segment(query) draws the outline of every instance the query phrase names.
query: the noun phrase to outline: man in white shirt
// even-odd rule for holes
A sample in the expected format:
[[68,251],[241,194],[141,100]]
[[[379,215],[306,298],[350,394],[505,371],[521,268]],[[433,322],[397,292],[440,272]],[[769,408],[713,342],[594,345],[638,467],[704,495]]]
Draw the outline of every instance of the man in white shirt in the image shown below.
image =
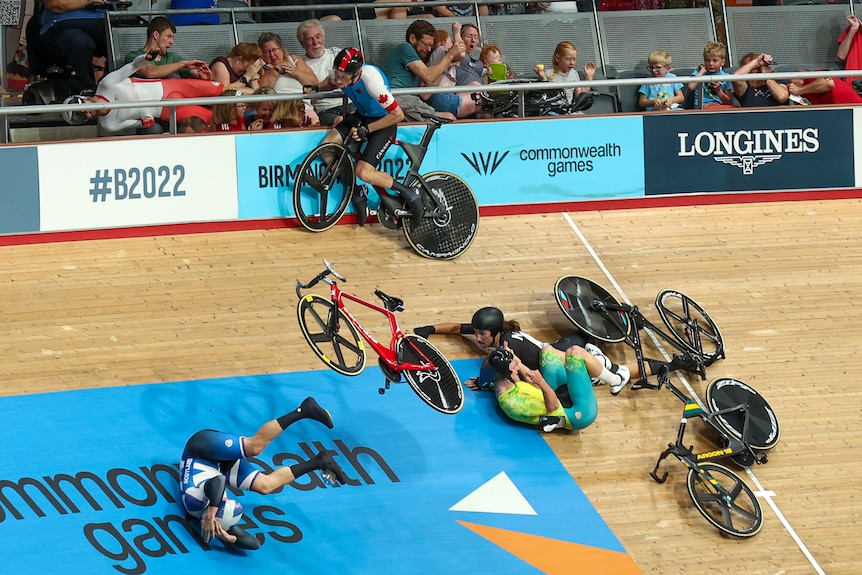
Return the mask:
[[[341,49],[337,47],[327,48],[325,44],[325,32],[320,21],[316,19],[308,19],[299,24],[296,31],[296,38],[305,51],[304,59],[314,73],[320,83],[328,78],[333,68],[334,59]],[[312,103],[319,116],[320,120],[323,125],[331,126],[338,117],[350,111],[344,108],[345,104],[344,99],[339,97],[313,99]]]

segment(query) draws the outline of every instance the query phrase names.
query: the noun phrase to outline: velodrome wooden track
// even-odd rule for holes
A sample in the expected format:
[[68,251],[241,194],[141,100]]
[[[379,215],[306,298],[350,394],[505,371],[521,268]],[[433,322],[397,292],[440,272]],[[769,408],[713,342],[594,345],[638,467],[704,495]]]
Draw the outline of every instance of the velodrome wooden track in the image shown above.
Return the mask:
[[[317,236],[297,229],[231,232],[0,247],[1,309],[4,322],[0,358],[4,395],[323,368],[309,351],[296,325],[294,279],[310,279],[325,256],[349,279],[348,288],[367,296],[376,286],[407,301],[401,321],[406,328],[438,321],[467,321],[476,307],[496,303],[528,331],[550,340],[569,328],[551,297],[555,279],[564,273],[588,276],[614,291],[611,276],[628,298],[658,322],[652,301],[662,288],[676,288],[701,303],[723,330],[728,358],[710,367],[710,377],[732,375],[755,386],[770,400],[782,423],[782,440],[766,465],[753,467],[752,486],[773,495],[762,500],[766,516],[763,532],[748,541],[723,538],[700,518],[686,495],[684,468],[672,459],[663,464],[671,478],[661,486],[647,477],[660,450],[675,437],[682,404],[666,391],[625,391],[615,398],[599,387],[599,419],[583,433],[547,437],[551,446],[646,574],[760,574],[859,573],[859,534],[862,529],[862,467],[856,460],[862,440],[862,387],[859,383],[862,318],[862,200],[830,200],[580,212],[482,218],[478,239],[464,256],[453,262],[428,261],[412,254],[401,236],[376,227],[343,226]],[[468,344],[436,336],[432,340],[452,359],[472,356]],[[618,359],[633,356],[622,344],[608,348]],[[690,378],[693,389],[702,396],[705,382]]]

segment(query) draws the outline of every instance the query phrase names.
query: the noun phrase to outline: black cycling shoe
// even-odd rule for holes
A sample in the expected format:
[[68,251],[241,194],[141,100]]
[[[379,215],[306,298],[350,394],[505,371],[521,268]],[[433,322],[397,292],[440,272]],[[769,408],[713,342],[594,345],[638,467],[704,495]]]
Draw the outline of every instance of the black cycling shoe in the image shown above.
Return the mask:
[[309,418],[318,421],[330,429],[333,429],[333,422],[330,413],[319,405],[313,397],[307,397],[301,404],[299,408],[299,413],[305,418]]
[[327,452],[321,452],[316,456],[320,458],[320,469],[323,480],[330,486],[343,485],[347,483],[347,479],[342,469],[332,458]]
[[368,190],[366,186],[362,185],[359,185],[354,188],[352,198],[352,203],[356,212],[358,225],[361,227],[366,224],[368,217]]
[[411,223],[414,228],[420,225],[424,216],[424,204],[418,187],[410,189],[409,193],[399,192],[402,197],[406,202],[411,214]]
[[565,428],[565,420],[563,417],[553,416],[541,416],[537,425],[540,431],[546,433],[550,433],[556,429]]

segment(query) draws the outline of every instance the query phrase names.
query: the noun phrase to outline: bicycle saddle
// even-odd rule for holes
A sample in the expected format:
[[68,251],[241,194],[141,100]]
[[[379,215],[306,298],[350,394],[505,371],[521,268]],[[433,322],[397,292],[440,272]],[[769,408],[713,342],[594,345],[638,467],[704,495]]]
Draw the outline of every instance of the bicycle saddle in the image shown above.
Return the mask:
[[385,308],[390,311],[403,311],[403,300],[399,298],[387,295],[378,289],[373,293],[382,300]]

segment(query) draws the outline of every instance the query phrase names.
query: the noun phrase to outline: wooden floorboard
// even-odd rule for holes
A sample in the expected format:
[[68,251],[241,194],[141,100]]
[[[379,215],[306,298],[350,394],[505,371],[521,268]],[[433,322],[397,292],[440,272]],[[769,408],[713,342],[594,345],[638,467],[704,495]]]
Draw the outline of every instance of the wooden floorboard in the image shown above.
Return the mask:
[[[343,226],[320,235],[289,229],[91,241],[2,247],[0,307],[6,326],[0,341],[4,395],[313,369],[322,369],[296,327],[294,280],[312,278],[326,257],[350,280],[344,287],[369,296],[375,287],[404,299],[403,327],[446,321],[468,321],[475,308],[494,303],[534,335],[550,341],[571,328],[553,301],[552,288],[559,275],[588,276],[639,306],[649,318],[660,324],[653,302],[659,290],[673,287],[697,300],[721,328],[728,357],[710,368],[709,377],[733,376],[751,384],[767,397],[781,420],[783,438],[766,465],[751,468],[750,486],[775,495],[762,501],[767,516],[762,533],[747,541],[721,537],[700,518],[687,496],[683,466],[666,460],[669,481],[658,485],[647,476],[662,448],[675,437],[683,405],[667,391],[627,390],[615,398],[599,387],[599,418],[583,432],[548,436],[549,443],[645,574],[687,573],[699,568],[717,574],[858,574],[857,544],[862,523],[861,469],[854,452],[862,442],[862,392],[858,382],[861,309],[855,305],[862,290],[862,203],[858,200],[703,206],[483,218],[476,243],[463,257],[448,263],[416,257],[400,235],[375,226]],[[452,359],[471,357],[473,348],[463,341],[435,336],[432,341]],[[632,351],[620,344],[606,348],[618,360],[633,359]],[[691,388],[702,396],[706,383],[689,377]]]

